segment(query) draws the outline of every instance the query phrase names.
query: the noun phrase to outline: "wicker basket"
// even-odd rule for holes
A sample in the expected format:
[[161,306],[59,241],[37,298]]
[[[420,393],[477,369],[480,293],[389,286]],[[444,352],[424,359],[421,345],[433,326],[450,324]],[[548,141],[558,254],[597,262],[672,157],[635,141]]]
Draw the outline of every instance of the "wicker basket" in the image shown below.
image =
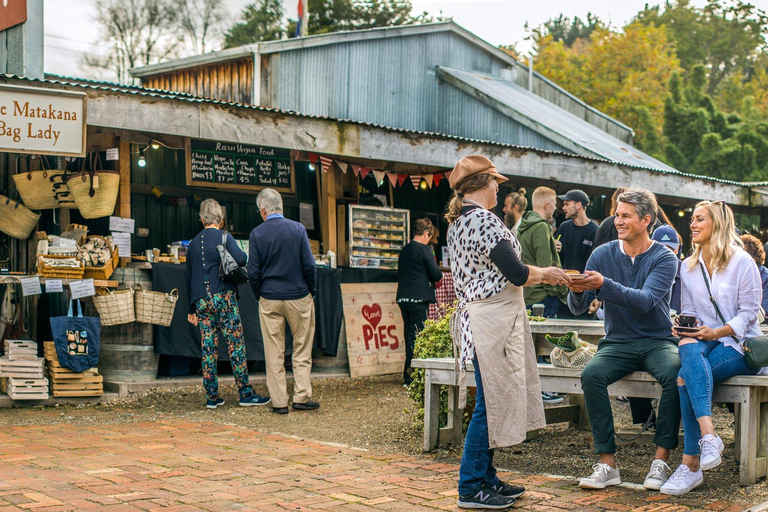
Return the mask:
[[12,237],[23,240],[28,238],[33,231],[34,231],[40,217],[40,213],[33,212],[19,202],[15,201],[8,197],[0,195],[0,230]]
[[84,219],[93,219],[108,216],[113,213],[117,199],[120,181],[120,172],[99,170],[94,172],[82,172],[69,176],[66,183],[72,198]]
[[143,290],[140,284],[137,284],[135,294],[135,307],[136,319],[138,322],[155,324],[166,327],[170,326],[175,308],[178,301],[178,290],[174,288],[171,292],[166,293]]
[[68,268],[49,266],[45,264],[44,259],[62,259],[73,258],[72,256],[60,255],[46,255],[38,254],[38,274],[43,277],[50,278],[75,279],[82,279],[85,271],[85,268],[83,262],[79,262],[80,266],[79,268]]
[[134,290],[130,288],[122,290],[114,291],[104,288],[100,288],[98,294],[93,297],[93,302],[101,318],[101,326],[108,326],[136,322],[134,299]]
[[65,172],[60,175],[56,174],[52,178],[54,196],[60,208],[76,208],[76,205],[67,186],[66,181],[69,175]]
[[[107,280],[112,274],[119,263],[118,249],[114,247],[111,250],[111,258],[102,266],[97,267],[89,266],[85,266],[85,271],[84,278],[90,278],[102,280]],[[84,241],[90,238],[101,238],[105,240],[104,237],[97,235],[90,235],[85,238]]]

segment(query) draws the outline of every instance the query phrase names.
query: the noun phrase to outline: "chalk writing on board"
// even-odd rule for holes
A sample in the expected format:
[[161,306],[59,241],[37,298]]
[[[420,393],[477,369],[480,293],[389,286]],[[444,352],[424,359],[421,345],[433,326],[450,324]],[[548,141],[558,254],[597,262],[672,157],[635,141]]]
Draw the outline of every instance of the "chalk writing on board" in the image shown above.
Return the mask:
[[293,188],[293,181],[290,150],[278,148],[233,143],[193,140],[190,143],[190,177],[192,182],[252,187],[270,187],[289,189]]

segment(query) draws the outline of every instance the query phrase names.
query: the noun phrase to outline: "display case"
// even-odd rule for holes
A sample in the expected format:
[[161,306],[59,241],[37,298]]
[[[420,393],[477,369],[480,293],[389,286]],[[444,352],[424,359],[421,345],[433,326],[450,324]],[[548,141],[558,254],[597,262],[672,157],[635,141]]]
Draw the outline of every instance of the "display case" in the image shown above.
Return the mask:
[[400,253],[409,240],[410,214],[408,210],[381,207],[350,205],[349,225],[350,265],[357,268],[396,269]]

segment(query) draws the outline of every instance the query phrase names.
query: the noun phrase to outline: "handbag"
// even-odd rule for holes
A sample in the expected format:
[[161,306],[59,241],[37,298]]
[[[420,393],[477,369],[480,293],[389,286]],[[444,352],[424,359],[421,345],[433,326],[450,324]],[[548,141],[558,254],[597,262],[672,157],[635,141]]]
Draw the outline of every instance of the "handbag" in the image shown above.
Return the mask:
[[[747,339],[742,344],[735,336],[731,336],[736,342],[740,344],[743,350],[746,364],[753,369],[761,368],[768,365],[768,336],[759,336]],[[709,299],[713,305],[718,316],[725,326],[726,322],[711,292],[709,281],[703,265],[700,261],[700,266],[709,295]]]
[[248,282],[248,274],[246,269],[238,264],[228,250],[226,246],[227,240],[227,233],[225,232],[222,236],[222,243],[217,246],[220,258],[219,276],[225,281],[238,286],[247,282]]
[[50,323],[59,364],[78,373],[97,366],[99,361],[100,330],[101,322],[99,317],[84,317],[82,313],[82,306],[78,299],[78,317],[73,316],[72,300],[70,302],[67,316],[50,318]]

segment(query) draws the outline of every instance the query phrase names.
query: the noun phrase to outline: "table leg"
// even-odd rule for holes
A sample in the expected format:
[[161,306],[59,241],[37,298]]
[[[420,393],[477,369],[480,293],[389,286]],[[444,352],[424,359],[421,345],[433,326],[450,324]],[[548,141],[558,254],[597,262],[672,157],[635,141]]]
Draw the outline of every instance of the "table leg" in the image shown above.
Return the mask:
[[431,369],[425,369],[425,386],[424,417],[424,439],[423,452],[429,452],[437,446],[439,430],[440,392],[440,384],[432,384]]
[[459,399],[458,387],[453,386],[449,386],[448,391],[448,423],[447,427],[451,429],[451,441],[453,446],[459,446],[462,440],[463,420],[463,411],[458,407]]
[[738,426],[740,433],[740,450],[739,485],[749,485],[755,483],[757,479],[756,462],[757,449],[756,445],[758,412],[757,391],[753,388],[744,388],[740,411],[740,420]]

